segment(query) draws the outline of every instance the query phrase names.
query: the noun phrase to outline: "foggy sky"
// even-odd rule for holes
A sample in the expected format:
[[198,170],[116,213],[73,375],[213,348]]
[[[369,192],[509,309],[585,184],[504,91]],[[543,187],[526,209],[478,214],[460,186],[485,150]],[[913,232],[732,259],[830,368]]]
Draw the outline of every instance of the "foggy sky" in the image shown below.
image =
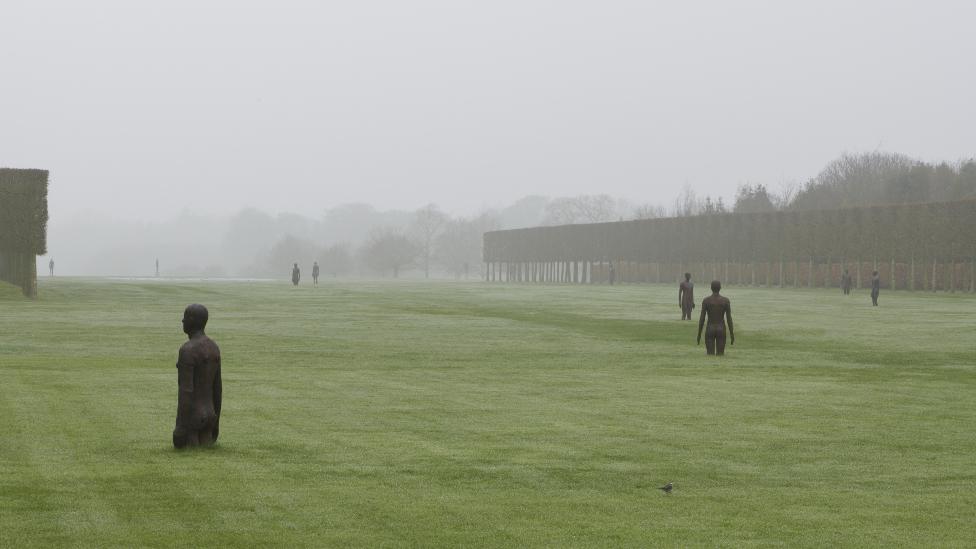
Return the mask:
[[701,193],[731,197],[739,183],[806,180],[841,152],[883,149],[931,161],[976,156],[975,4],[968,2],[684,2],[456,1],[259,2],[220,0],[163,2],[3,0],[0,9],[0,166],[51,169],[51,221],[76,211],[101,211],[121,218],[161,220],[185,210],[226,214],[247,206],[314,215],[344,202],[369,202],[380,208],[412,209],[432,201],[453,212],[467,213],[529,194],[558,195],[606,193],[640,202],[669,203],[685,182]]

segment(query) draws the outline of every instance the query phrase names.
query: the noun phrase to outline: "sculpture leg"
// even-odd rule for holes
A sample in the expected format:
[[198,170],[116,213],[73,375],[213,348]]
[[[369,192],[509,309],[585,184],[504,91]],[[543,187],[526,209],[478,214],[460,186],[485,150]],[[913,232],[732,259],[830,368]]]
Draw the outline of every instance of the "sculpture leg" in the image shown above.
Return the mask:
[[706,351],[708,355],[723,355],[726,341],[725,326],[709,326],[706,328],[705,337]]
[[173,446],[177,449],[181,449],[187,447],[187,435],[186,431],[180,428],[176,428],[173,432]]
[[716,329],[716,355],[724,355],[724,353],[726,342],[726,336],[724,327],[720,327]]
[[201,427],[196,432],[199,446],[211,446],[216,441],[218,432],[218,418],[212,416],[207,418],[203,421]]
[[198,434],[198,441],[201,446],[210,446],[214,443],[215,439],[214,433],[212,428],[207,428],[202,430]]
[[175,448],[180,449],[191,447],[195,447],[200,445],[200,440],[199,431],[188,429],[181,427],[177,427],[173,433],[173,443]]
[[715,335],[713,327],[707,327],[705,335],[705,343],[707,355],[715,355]]

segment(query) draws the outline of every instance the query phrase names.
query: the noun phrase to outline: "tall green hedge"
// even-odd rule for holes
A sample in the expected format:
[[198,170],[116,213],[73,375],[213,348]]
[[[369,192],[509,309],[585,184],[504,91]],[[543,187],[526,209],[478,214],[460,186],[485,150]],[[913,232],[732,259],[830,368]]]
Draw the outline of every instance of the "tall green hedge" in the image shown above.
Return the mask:
[[46,253],[46,232],[48,217],[47,191],[48,185],[48,170],[0,168],[0,249],[10,251],[31,252],[38,256]]
[[0,279],[10,282],[21,287],[25,294],[33,296],[36,292],[36,271],[35,256],[45,254],[47,246],[46,233],[48,217],[47,191],[48,187],[48,170],[0,168]]
[[790,211],[744,214],[719,214],[581,225],[542,227],[489,232],[484,235],[484,260],[488,262],[603,261],[667,262],[732,262],[835,261],[843,258],[908,262],[935,260],[942,262],[964,262],[976,259],[976,199],[954,202],[812,211]]

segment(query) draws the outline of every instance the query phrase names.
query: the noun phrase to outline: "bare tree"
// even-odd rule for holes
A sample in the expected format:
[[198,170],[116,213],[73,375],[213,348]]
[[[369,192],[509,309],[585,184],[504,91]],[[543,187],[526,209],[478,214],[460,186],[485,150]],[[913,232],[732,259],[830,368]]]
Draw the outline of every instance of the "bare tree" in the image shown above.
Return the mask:
[[349,273],[352,268],[352,256],[346,244],[335,244],[319,252],[321,266],[323,271],[330,273],[335,277]]
[[634,219],[654,219],[668,217],[668,212],[666,208],[662,206],[647,203],[638,207],[634,210],[632,215]]
[[394,229],[388,227],[374,230],[370,235],[361,251],[364,263],[369,267],[381,273],[392,272],[393,277],[397,278],[401,269],[414,263],[420,250],[416,242]]
[[[901,154],[877,152],[858,154],[844,154],[830,163],[801,189],[790,205],[795,209],[820,209],[880,204],[889,202],[890,187],[894,184],[910,182],[912,169],[918,166],[919,162]],[[928,174],[918,174],[923,176],[925,191],[919,196],[912,196],[911,201],[927,201]]]
[[560,225],[580,223],[597,223],[617,220],[619,216],[617,211],[616,202],[613,198],[605,194],[599,195],[581,195],[574,197],[567,197],[557,198],[546,204],[543,225]]
[[431,261],[433,257],[435,240],[443,229],[448,220],[448,216],[439,210],[437,206],[431,203],[416,211],[413,223],[411,228],[419,245],[419,253],[424,271],[425,278],[429,278]]
[[484,232],[498,229],[499,223],[497,218],[494,214],[486,213],[472,219],[457,218],[449,221],[439,236],[436,243],[438,260],[443,265],[459,279],[462,275],[467,277],[472,267],[477,267],[479,274],[483,255],[482,250]]
[[263,274],[285,277],[290,273],[293,263],[297,263],[301,266],[310,265],[317,255],[316,246],[310,241],[296,237],[287,233],[283,238],[274,244],[264,259]]
[[733,209],[734,213],[754,213],[775,211],[776,209],[774,197],[768,191],[765,185],[761,184],[747,184],[738,186],[735,203]]
[[774,205],[777,210],[786,210],[791,204],[801,190],[800,184],[795,181],[789,180],[781,183],[779,192],[770,193],[770,197]]
[[713,201],[710,195],[706,195],[705,199],[701,203],[699,210],[699,214],[710,215],[727,214],[728,212],[721,196]]
[[673,213],[675,217],[685,217],[697,215],[701,212],[702,205],[691,185],[685,182],[681,191],[674,201],[674,211]]

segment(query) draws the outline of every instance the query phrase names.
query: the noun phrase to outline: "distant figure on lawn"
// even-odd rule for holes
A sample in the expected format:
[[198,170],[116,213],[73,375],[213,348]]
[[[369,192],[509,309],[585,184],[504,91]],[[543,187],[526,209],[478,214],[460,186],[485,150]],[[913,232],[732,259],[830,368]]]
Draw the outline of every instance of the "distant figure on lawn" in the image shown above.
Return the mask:
[[52,257],[49,262],[49,276],[53,277],[54,275],[54,268],[55,264]]
[[872,277],[871,284],[872,282],[871,297],[873,306],[878,306],[878,298],[880,290],[880,279],[879,274],[877,270],[872,272]]
[[610,260],[609,265],[609,283],[610,285],[614,285],[616,276],[614,262]]
[[291,279],[293,283],[293,285],[298,286],[300,279],[300,270],[296,262],[293,267]]
[[313,285],[317,285],[320,272],[320,268],[316,260],[313,265],[312,273],[313,281]]
[[216,442],[219,432],[219,419],[222,400],[221,367],[220,351],[216,343],[203,333],[208,320],[208,311],[202,304],[191,304],[185,310],[182,322],[184,331],[190,339],[181,346],[177,363],[178,375],[178,404],[176,424],[173,434],[173,444],[175,448],[180,449],[185,447],[208,446]]
[[692,316],[692,312],[695,306],[694,299],[694,285],[691,281],[691,273],[684,273],[685,280],[679,284],[679,306],[682,312],[682,320],[691,320]]
[[841,285],[844,295],[850,295],[852,286],[852,277],[849,273],[848,269],[844,269],[841,279]]
[[730,343],[734,346],[734,333],[730,302],[728,298],[720,295],[721,284],[717,279],[711,282],[712,295],[703,300],[698,330],[697,343],[701,344],[702,331],[707,315],[708,320],[705,334],[707,355],[724,355],[726,339],[726,320]]
[[158,257],[155,261],[155,276],[158,277],[159,277],[159,262]]

